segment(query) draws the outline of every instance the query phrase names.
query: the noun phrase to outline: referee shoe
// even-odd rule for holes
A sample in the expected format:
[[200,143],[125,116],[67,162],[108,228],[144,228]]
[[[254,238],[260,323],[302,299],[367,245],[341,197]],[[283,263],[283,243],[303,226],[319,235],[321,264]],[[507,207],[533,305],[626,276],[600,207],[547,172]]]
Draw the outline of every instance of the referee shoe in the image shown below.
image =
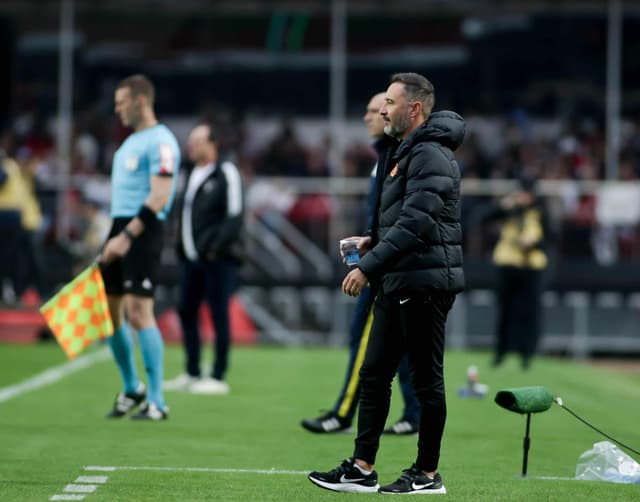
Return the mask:
[[126,415],[140,405],[146,399],[146,388],[144,384],[140,382],[136,391],[128,393],[117,393],[112,410],[106,415],[106,418],[120,418]]
[[131,415],[131,419],[136,420],[146,420],[157,421],[164,420],[168,419],[168,412],[169,410],[167,406],[163,409],[158,408],[154,403],[144,403],[141,407],[139,412],[135,414]]

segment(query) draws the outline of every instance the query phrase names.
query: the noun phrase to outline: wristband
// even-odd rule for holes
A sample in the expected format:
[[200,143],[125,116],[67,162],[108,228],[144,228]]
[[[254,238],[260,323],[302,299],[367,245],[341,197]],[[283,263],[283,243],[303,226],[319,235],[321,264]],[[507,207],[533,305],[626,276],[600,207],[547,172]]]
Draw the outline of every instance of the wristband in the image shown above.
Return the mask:
[[131,241],[132,241],[137,237],[126,227],[125,226],[122,230],[122,233]]
[[153,225],[154,222],[157,221],[156,213],[152,209],[145,205],[143,205],[138,212],[137,217],[141,220],[144,225],[145,229]]

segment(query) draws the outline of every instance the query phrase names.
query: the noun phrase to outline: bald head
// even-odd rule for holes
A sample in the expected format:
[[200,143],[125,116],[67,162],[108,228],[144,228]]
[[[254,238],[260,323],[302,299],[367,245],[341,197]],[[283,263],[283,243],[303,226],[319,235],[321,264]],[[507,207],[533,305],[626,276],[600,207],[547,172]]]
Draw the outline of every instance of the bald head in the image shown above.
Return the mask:
[[379,138],[383,136],[385,123],[380,113],[380,109],[384,103],[385,93],[381,92],[374,95],[370,100],[367,106],[366,112],[363,119],[367,127],[369,136],[373,138]]
[[217,160],[217,149],[211,125],[207,124],[202,124],[195,127],[191,132],[188,139],[188,152],[190,160],[194,162],[196,166],[204,166]]

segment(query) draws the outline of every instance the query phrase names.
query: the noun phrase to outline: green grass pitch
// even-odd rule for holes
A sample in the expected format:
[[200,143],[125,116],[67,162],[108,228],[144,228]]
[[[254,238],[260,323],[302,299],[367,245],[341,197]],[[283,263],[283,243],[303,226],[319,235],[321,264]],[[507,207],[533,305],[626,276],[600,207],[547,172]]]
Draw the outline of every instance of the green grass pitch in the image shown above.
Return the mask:
[[[160,423],[139,423],[131,420],[107,421],[104,417],[120,384],[114,364],[110,359],[96,362],[53,383],[0,402],[0,501],[50,500],[82,476],[104,476],[106,481],[95,485],[95,491],[84,494],[84,501],[278,501],[379,500],[379,494],[338,494],[315,487],[306,478],[306,471],[331,469],[352,453],[353,434],[313,435],[300,428],[299,421],[331,406],[341,383],[347,358],[346,349],[257,347],[238,347],[233,349],[229,377],[232,392],[227,396],[200,396],[177,393],[165,394],[171,409],[170,420]],[[489,353],[448,351],[445,359],[449,413],[440,466],[449,501],[590,500],[640,500],[640,486],[572,480],[578,456],[603,438],[554,404],[550,410],[532,417],[528,478],[520,478],[525,417],[498,407],[492,399],[498,389],[542,384],[562,398],[568,407],[608,433],[638,449],[640,445],[640,373],[602,368],[561,359],[538,358],[528,372],[521,371],[514,357],[502,369],[489,368]],[[18,346],[0,344],[0,388],[5,389],[66,361],[61,349],[54,345]],[[416,437],[383,437],[376,465],[382,483],[392,482],[414,460]],[[489,395],[483,400],[459,399],[455,391],[465,383],[466,367],[471,364],[478,365],[481,382],[490,385]],[[182,354],[178,346],[167,348],[165,376],[171,378],[181,371]],[[400,418],[399,392],[395,391],[389,420]],[[87,466],[114,467],[112,471],[86,471]]]

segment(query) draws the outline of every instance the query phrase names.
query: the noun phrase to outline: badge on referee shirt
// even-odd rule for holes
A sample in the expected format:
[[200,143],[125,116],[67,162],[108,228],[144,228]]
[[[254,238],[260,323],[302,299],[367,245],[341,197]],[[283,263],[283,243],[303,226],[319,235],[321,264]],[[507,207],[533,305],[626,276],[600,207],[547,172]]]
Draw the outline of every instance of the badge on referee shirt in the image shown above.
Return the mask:
[[160,166],[159,173],[165,175],[172,174],[174,170],[175,165],[175,161],[173,149],[169,145],[165,144],[160,144],[159,148],[160,158]]
[[137,168],[139,163],[139,159],[137,155],[130,155],[125,159],[124,164],[125,168],[130,171],[135,171]]

